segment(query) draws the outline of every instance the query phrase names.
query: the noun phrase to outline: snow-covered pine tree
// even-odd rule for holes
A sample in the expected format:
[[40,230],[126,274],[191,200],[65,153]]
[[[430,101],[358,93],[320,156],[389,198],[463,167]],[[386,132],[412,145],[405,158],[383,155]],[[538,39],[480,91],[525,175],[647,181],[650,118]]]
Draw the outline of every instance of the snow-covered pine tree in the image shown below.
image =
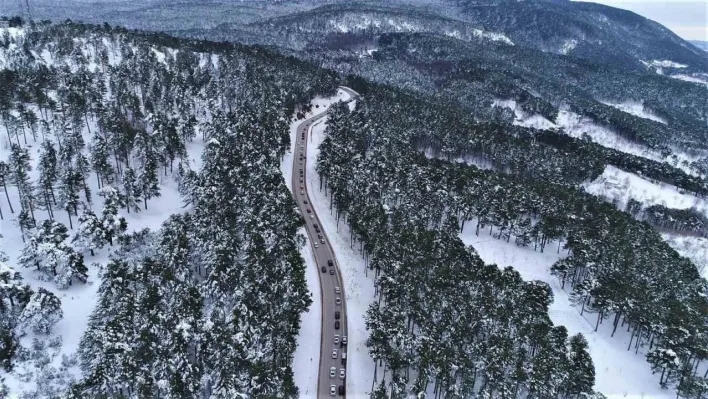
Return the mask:
[[98,193],[98,195],[104,198],[104,206],[101,215],[100,220],[103,227],[103,231],[104,237],[110,245],[113,245],[113,240],[123,234],[127,228],[127,221],[121,216],[119,216],[118,212],[121,207],[125,206],[125,201],[121,193],[111,186],[104,186]]
[[588,343],[581,333],[571,336],[569,343],[569,351],[568,355],[569,363],[569,375],[567,383],[563,389],[566,395],[571,395],[592,394],[595,381],[595,371],[591,356],[588,352]]
[[63,313],[60,300],[51,292],[45,289],[40,287],[31,296],[18,318],[18,325],[17,327],[20,332],[29,331],[46,334],[50,331],[52,326],[62,319]]
[[53,219],[53,205],[57,205],[54,192],[54,186],[58,180],[57,159],[56,151],[52,142],[48,140],[44,140],[41,145],[40,155],[38,165],[39,176],[38,185],[38,191],[37,195],[39,204],[47,210],[51,219]]
[[60,182],[58,196],[58,200],[68,215],[70,226],[73,229],[72,215],[77,215],[78,210],[78,206],[80,202],[79,192],[82,185],[80,178],[80,176],[71,164],[65,165],[60,177]]
[[91,142],[90,162],[93,169],[97,176],[98,189],[100,189],[103,184],[111,184],[114,180],[114,169],[109,159],[110,155],[110,149],[107,141],[97,130],[93,136]]
[[100,219],[90,210],[84,210],[84,212],[79,216],[77,230],[72,240],[79,250],[84,251],[89,251],[93,257],[95,250],[103,248],[108,242],[105,236],[104,227]]
[[35,200],[33,187],[30,180],[29,173],[32,169],[30,164],[31,158],[27,149],[19,147],[21,146],[14,144],[11,147],[11,151],[8,164],[10,169],[10,180],[16,187],[20,195],[20,200],[22,208],[28,211],[32,219],[35,220],[34,212]]
[[90,168],[89,161],[83,153],[78,153],[75,158],[74,164],[74,168],[76,175],[76,181],[79,182],[83,191],[86,202],[90,207],[92,203],[92,196],[90,187],[88,183],[87,184],[87,179],[90,173]]
[[14,210],[12,206],[7,188],[7,182],[11,172],[9,165],[5,161],[0,161],[0,182],[2,185],[4,193],[5,191],[5,196],[10,209],[14,215]]
[[125,200],[125,205],[129,214],[132,209],[135,213],[140,212],[139,202],[141,197],[141,186],[138,184],[135,172],[132,167],[127,167],[124,173],[122,181],[124,191],[123,193]]
[[147,209],[147,201],[152,198],[160,196],[158,167],[159,168],[161,157],[155,147],[154,138],[150,136],[147,132],[140,132],[136,138],[136,150],[139,161],[140,159],[141,168],[138,174],[138,184],[143,200],[145,209]]
[[25,268],[33,268],[49,281],[54,281],[59,289],[65,289],[72,284],[72,280],[75,278],[83,282],[87,279],[87,269],[84,263],[82,255],[77,253],[63,241],[68,237],[66,226],[55,221],[44,220],[37,229],[31,232],[18,262]]

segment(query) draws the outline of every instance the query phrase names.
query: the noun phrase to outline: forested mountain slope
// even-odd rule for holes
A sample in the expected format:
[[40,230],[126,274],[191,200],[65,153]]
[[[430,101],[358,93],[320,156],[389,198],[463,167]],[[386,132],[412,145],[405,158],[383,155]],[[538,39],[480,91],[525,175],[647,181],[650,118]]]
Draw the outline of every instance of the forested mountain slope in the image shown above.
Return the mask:
[[[592,381],[588,364],[574,361],[580,357],[564,353],[565,327],[552,327],[546,314],[549,289],[537,282],[523,283],[514,270],[483,266],[472,250],[463,248],[456,235],[466,222],[476,219],[475,231],[492,226],[498,230],[495,238],[544,252],[552,241],[570,253],[550,268],[582,312],[596,313],[596,324],[604,320],[613,324],[612,334],[626,325],[632,332],[627,350],[644,351],[659,384],[676,389],[683,397],[702,398],[708,392],[706,379],[708,302],[708,283],[698,275],[695,265],[671,249],[653,228],[580,189],[554,184],[540,178],[498,167],[488,170],[423,156],[423,150],[440,148],[439,121],[451,119],[451,111],[395,90],[361,85],[356,88],[367,93],[352,113],[340,107],[328,126],[327,137],[321,146],[318,168],[340,217],[348,223],[377,274],[376,287],[385,300],[372,306],[367,314],[372,335],[369,344],[374,357],[381,360],[393,374],[388,384],[380,383],[377,393],[400,392],[409,380],[415,392],[432,380],[450,396],[453,392],[496,394],[527,394],[545,397],[591,391]],[[526,329],[514,310],[506,313],[500,309],[517,309],[533,306],[520,314],[536,316],[527,335],[515,335]],[[457,331],[468,328],[462,336],[435,338],[440,331]],[[484,358],[453,371],[445,367]],[[478,149],[483,154],[494,149],[489,144]],[[475,294],[488,289],[493,292],[478,299]],[[410,368],[417,371],[417,377],[407,380]],[[473,304],[474,314],[465,311],[467,304]],[[426,268],[413,267],[418,261],[427,264]],[[492,316],[479,309],[496,309]],[[532,299],[523,295],[533,287]],[[446,301],[437,297],[466,299]],[[472,314],[481,319],[466,319]]]
[[683,64],[687,64],[704,71],[708,68],[708,60],[699,50],[663,26],[629,11],[594,3],[563,1],[524,1],[502,0],[481,1],[475,0],[452,0],[462,8],[462,18],[468,21],[481,24],[486,28],[494,28],[509,36],[517,44],[545,51],[568,54],[573,56],[590,59],[606,64],[622,66],[633,65],[639,68],[639,60],[662,60],[666,59]]
[[3,239],[0,274],[0,361],[0,396],[24,392],[31,397],[298,397],[291,366],[301,313],[310,305],[297,231],[303,222],[279,171],[280,159],[290,146],[288,123],[297,108],[318,94],[334,93],[337,76],[259,48],[186,40],[101,26],[64,23],[5,29],[0,32],[0,112]]

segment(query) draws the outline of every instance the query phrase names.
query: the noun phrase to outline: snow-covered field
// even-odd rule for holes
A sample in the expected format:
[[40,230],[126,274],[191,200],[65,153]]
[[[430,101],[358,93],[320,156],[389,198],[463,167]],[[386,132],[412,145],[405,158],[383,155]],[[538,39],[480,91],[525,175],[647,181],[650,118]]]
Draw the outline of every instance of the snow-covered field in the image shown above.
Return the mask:
[[564,255],[564,251],[557,253],[557,243],[550,243],[544,253],[534,251],[532,247],[520,247],[492,237],[489,233],[489,229],[481,229],[479,237],[475,235],[476,220],[465,224],[466,228],[459,236],[465,244],[473,246],[485,263],[494,263],[501,267],[512,266],[519,272],[524,280],[539,280],[549,284],[553,292],[554,300],[549,309],[549,315],[554,324],[565,326],[570,334],[582,333],[588,341],[590,353],[594,361],[596,376],[595,389],[610,398],[670,398],[676,394],[660,388],[657,376],[653,375],[641,349],[638,354],[634,354],[634,348],[628,352],[629,335],[625,329],[619,328],[614,337],[610,337],[612,329],[612,320],[607,318],[595,333],[596,314],[580,314],[580,310],[572,306],[567,292],[562,289],[560,283],[550,275],[550,266]]
[[616,204],[622,210],[630,198],[640,202],[645,206],[662,205],[672,208],[680,209],[695,208],[708,216],[708,205],[705,200],[690,194],[682,193],[674,186],[658,182],[656,183],[635,174],[624,171],[613,166],[608,165],[600,176],[591,182],[584,184],[583,188],[589,193],[603,198]]
[[[364,316],[367,309],[374,299],[373,274],[365,275],[365,264],[356,244],[351,248],[349,228],[341,221],[338,226],[335,215],[330,209],[330,198],[326,196],[324,190],[319,190],[319,176],[315,169],[318,148],[324,137],[324,130],[326,126],[326,116],[322,121],[313,126],[311,132],[311,143],[308,147],[306,167],[306,176],[309,189],[309,193],[312,204],[316,209],[322,225],[327,233],[336,256],[343,280],[346,297],[349,345],[348,343],[348,372],[346,382],[347,395],[353,397],[366,397],[371,390],[374,363],[365,344],[368,335],[366,331]],[[353,101],[349,107],[355,106]]]

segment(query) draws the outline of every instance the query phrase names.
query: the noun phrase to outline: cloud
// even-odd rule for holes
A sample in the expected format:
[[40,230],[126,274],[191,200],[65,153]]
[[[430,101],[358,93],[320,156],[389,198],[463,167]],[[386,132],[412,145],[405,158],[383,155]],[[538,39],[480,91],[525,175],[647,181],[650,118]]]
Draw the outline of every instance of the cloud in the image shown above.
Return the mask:
[[681,0],[677,1],[665,0],[593,0],[592,2],[603,4],[632,11],[647,18],[657,22],[665,26],[684,39],[708,41],[708,4],[704,1],[687,1]]

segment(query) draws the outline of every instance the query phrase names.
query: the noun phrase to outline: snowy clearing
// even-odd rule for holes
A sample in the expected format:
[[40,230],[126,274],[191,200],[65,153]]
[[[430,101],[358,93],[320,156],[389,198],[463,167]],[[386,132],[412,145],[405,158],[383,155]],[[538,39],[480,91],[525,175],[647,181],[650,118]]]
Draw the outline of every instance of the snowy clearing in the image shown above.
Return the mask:
[[708,205],[706,201],[690,194],[683,193],[674,186],[662,183],[656,183],[632,173],[627,172],[610,165],[608,165],[600,176],[593,181],[582,185],[586,192],[595,195],[615,204],[618,208],[623,209],[631,197],[645,206],[662,205],[670,208],[681,209],[694,208],[708,215]]
[[653,67],[666,68],[673,68],[680,69],[685,68],[688,66],[683,64],[678,63],[668,60],[653,60],[651,61],[641,61],[644,65]]
[[596,378],[595,389],[610,398],[670,398],[676,394],[660,388],[641,350],[637,353],[627,351],[629,336],[625,329],[618,329],[614,337],[610,337],[612,330],[612,320],[607,318],[595,333],[596,315],[587,313],[581,315],[579,310],[570,303],[568,293],[562,289],[560,283],[550,275],[550,266],[565,255],[562,249],[560,254],[557,253],[558,243],[550,243],[544,253],[534,251],[532,247],[522,247],[491,237],[489,228],[480,230],[479,236],[475,235],[476,220],[465,223],[466,229],[459,235],[463,242],[474,247],[485,263],[493,263],[500,267],[512,266],[519,272],[524,280],[538,280],[548,283],[553,292],[554,298],[549,310],[549,315],[554,324],[565,326],[570,334],[582,333],[588,341],[589,348],[595,367]]
[[665,124],[668,123],[663,119],[658,116],[653,114],[650,110],[646,109],[642,102],[625,102],[621,103],[603,102],[601,101],[603,104],[608,105],[635,116],[651,120]]
[[708,78],[704,78],[692,76],[691,75],[679,74],[675,74],[673,75],[669,75],[669,77],[680,80],[684,81],[689,82],[700,84],[705,86],[708,87]]

